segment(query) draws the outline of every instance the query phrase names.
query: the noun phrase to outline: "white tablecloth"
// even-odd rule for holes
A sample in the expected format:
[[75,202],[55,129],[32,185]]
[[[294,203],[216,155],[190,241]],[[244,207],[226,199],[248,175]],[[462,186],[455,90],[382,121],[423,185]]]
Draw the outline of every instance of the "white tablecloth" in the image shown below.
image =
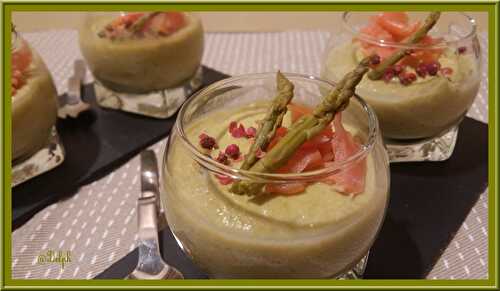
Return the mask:
[[[14,278],[69,279],[92,278],[134,249],[137,237],[136,216],[136,203],[139,193],[139,157],[134,158],[104,178],[82,187],[74,196],[51,205],[41,211],[25,224],[14,232],[12,238],[12,273]],[[295,31],[289,32],[255,33],[207,33],[205,54],[202,61],[205,65],[231,75],[278,70],[308,74],[319,75],[323,51],[329,38],[329,33],[320,31]],[[482,194],[453,240],[429,275],[430,279],[466,279],[487,278],[488,236],[487,217],[487,191]],[[24,34],[24,36],[43,57],[53,75],[59,93],[66,92],[66,78],[71,75],[73,61],[81,56],[77,40],[77,32],[70,30],[55,30],[43,32]],[[487,35],[481,35],[483,59],[483,79],[479,95],[467,116],[486,122],[488,117],[487,92]],[[37,256],[50,250],[70,250],[72,254],[71,262],[63,269],[57,264],[41,264],[37,262]],[[164,140],[151,147],[159,154],[163,147]],[[92,79],[90,72],[86,78],[89,83]]]

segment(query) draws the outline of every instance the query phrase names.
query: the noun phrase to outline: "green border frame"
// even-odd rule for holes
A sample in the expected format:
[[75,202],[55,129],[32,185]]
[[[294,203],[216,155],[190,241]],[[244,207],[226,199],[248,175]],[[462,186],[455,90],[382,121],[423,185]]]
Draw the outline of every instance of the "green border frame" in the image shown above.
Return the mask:
[[2,131],[3,143],[2,159],[3,163],[2,174],[3,197],[0,199],[3,213],[0,217],[3,227],[1,245],[2,264],[0,266],[0,289],[94,289],[98,287],[104,289],[252,289],[260,288],[285,289],[404,289],[498,289],[498,234],[497,230],[498,212],[498,174],[498,46],[498,20],[499,8],[498,1],[476,1],[472,3],[443,1],[385,1],[375,3],[371,1],[339,2],[294,2],[290,3],[278,2],[180,1],[174,1],[170,3],[148,2],[110,2],[106,3],[90,2],[75,2],[67,3],[55,1],[49,2],[18,2],[10,1],[1,3],[1,13],[3,49],[2,91],[4,96],[10,96],[10,86],[5,86],[10,81],[10,51],[7,46],[10,42],[10,34],[11,12],[16,11],[60,11],[147,10],[164,9],[194,11],[339,11],[348,10],[352,11],[371,10],[401,10],[424,11],[428,10],[457,11],[483,11],[488,13],[489,49],[489,88],[488,102],[489,106],[489,185],[488,206],[489,250],[488,279],[484,280],[361,280],[347,281],[325,280],[199,280],[157,281],[91,280],[24,280],[11,278],[11,179],[10,175],[11,169],[11,98],[4,98],[0,115],[3,122]]

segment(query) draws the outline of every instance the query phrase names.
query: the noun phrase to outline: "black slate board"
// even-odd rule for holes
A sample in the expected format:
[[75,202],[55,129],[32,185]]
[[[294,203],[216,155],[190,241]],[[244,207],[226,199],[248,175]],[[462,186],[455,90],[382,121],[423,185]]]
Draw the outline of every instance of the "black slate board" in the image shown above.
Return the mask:
[[[371,250],[365,274],[366,279],[418,279],[425,278],[460,227],[479,196],[487,188],[488,170],[488,125],[469,118],[465,118],[460,127],[459,136],[453,156],[446,162],[399,163],[391,165],[391,196],[387,215],[378,238]],[[205,274],[199,269],[181,252],[168,228],[160,232],[161,247],[165,261],[181,270],[187,279],[208,278]],[[123,278],[133,270],[137,263],[137,249],[97,276],[96,279],[116,279]]]
[[[58,120],[57,129],[66,150],[65,161],[58,167],[13,188],[12,193],[12,228],[14,229],[20,226],[32,217],[37,211],[59,199],[70,196],[77,192],[79,187],[104,176],[133,157],[145,148],[167,136],[175,121],[175,116],[165,119],[156,119],[119,111],[102,109],[96,103],[93,85],[84,85],[82,95],[84,100],[90,103],[93,110],[76,119]],[[203,87],[230,76],[203,66]]]

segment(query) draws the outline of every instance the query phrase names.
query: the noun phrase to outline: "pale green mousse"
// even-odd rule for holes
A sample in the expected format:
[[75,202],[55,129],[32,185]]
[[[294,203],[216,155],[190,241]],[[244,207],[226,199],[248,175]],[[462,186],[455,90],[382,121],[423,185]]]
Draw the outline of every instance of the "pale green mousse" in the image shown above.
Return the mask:
[[203,28],[200,20],[192,14],[184,13],[186,25],[170,35],[154,38],[119,40],[98,37],[98,32],[115,18],[111,16],[97,17],[92,19],[81,28],[79,35],[80,48],[94,76],[107,87],[115,91],[135,93],[142,93],[174,87],[179,85],[193,76],[200,65],[203,52]]
[[[163,197],[170,227],[198,264],[214,277],[237,278],[318,278],[332,276],[351,266],[366,254],[374,239],[381,222],[385,210],[388,192],[387,166],[371,153],[367,156],[366,190],[355,197],[341,194],[333,186],[317,182],[309,185],[303,194],[289,196],[271,195],[257,199],[236,195],[228,191],[229,186],[221,185],[212,173],[193,160],[193,155],[176,135],[171,142],[164,170],[165,193]],[[192,144],[198,145],[198,135],[203,132],[218,139],[221,151],[229,144],[237,143],[245,154],[250,145],[249,140],[244,138],[236,139],[229,135],[228,126],[231,121],[242,122],[246,127],[257,126],[257,120],[262,119],[268,106],[256,105],[238,109],[216,112],[199,119],[188,126],[185,133]],[[215,157],[219,150],[215,150],[210,154]],[[377,151],[384,150],[378,144]]]
[[47,144],[52,127],[55,125],[57,114],[57,93],[50,74],[47,68],[40,57],[36,52],[32,51],[32,62],[26,71],[27,76],[26,83],[17,92],[12,98],[12,160],[20,160],[26,158],[33,154]]
[[[407,86],[402,85],[397,78],[388,83],[381,80],[370,80],[366,75],[357,87],[356,93],[368,102],[376,112],[384,137],[396,139],[411,139],[433,137],[458,123],[470,107],[479,89],[479,81],[478,65],[474,58],[471,54],[457,55],[452,49],[445,49],[439,60],[442,66],[451,68],[454,72],[448,76],[440,74],[423,78],[417,77],[417,81]],[[353,69],[360,60],[364,57],[357,42],[349,41],[334,47],[328,54],[321,77],[335,82],[339,80],[349,71]]]

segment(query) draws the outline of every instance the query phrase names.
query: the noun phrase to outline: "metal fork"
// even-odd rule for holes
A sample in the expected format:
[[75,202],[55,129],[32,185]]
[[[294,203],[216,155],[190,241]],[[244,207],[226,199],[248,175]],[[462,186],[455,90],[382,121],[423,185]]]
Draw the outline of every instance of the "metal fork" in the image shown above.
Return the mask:
[[137,267],[126,279],[151,279],[155,280],[168,279],[184,279],[183,275],[175,268],[165,263],[160,255],[158,237],[158,216],[160,208],[158,184],[158,170],[156,156],[152,150],[146,150],[141,153],[141,196],[138,201],[138,218],[139,240],[138,245],[139,255]]

